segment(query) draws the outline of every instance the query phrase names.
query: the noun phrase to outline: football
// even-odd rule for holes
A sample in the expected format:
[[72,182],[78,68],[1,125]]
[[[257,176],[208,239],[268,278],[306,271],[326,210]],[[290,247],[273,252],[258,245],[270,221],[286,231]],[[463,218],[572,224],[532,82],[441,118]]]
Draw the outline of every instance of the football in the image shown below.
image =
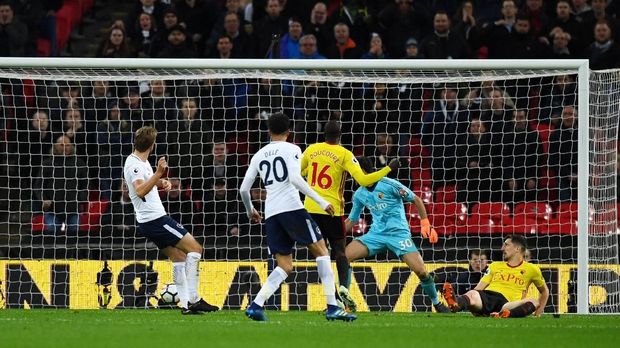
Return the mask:
[[179,298],[177,289],[175,284],[165,284],[160,294],[161,300],[166,303],[169,304],[175,304],[179,302]]

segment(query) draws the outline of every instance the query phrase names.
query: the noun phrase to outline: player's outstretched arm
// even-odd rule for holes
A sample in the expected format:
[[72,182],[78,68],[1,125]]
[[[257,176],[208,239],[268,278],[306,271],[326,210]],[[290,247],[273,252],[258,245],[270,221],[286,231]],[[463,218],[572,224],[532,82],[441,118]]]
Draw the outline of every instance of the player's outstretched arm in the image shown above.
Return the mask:
[[[432,226],[430,222],[425,208],[424,203],[420,197],[414,195],[413,202],[417,209],[420,218],[421,234],[423,238],[428,239],[430,243],[434,243],[438,242],[438,235],[436,231]],[[404,194],[410,194],[405,191],[401,188],[401,197]]]
[[161,177],[165,172],[167,168],[167,162],[165,157],[160,157],[158,161],[157,169],[153,175],[146,181],[139,179],[132,182],[136,191],[136,195],[141,199],[142,199],[158,184]]
[[389,173],[398,169],[399,167],[399,159],[393,159],[389,164],[389,165],[379,170],[372,173],[365,174],[360,167],[356,160],[350,160],[352,161],[345,160],[345,169],[350,173],[353,178],[359,185],[364,186],[369,186],[374,184],[384,177]]

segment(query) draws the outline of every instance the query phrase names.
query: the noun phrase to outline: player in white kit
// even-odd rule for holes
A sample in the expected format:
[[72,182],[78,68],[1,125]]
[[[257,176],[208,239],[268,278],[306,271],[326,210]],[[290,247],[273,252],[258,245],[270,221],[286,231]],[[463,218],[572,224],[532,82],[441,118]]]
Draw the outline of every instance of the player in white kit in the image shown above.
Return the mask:
[[293,269],[291,252],[295,242],[306,246],[316,258],[318,273],[322,283],[327,302],[326,319],[331,320],[339,320],[350,321],[355,320],[357,316],[348,313],[338,306],[335,294],[334,277],[328,250],[318,227],[305,209],[299,195],[299,191],[316,201],[320,207],[333,216],[333,207],[313,190],[301,176],[301,161],[302,153],[299,147],[286,141],[289,134],[290,121],[288,117],[280,112],[269,117],[268,124],[271,142],[262,148],[252,157],[250,164],[240,188],[240,192],[248,217],[254,222],[260,222],[262,218],[252,205],[250,191],[258,173],[267,191],[265,206],[265,223],[268,247],[271,254],[275,255],[277,266],[270,274],[256,297],[246,310],[246,315],[253,320],[265,321],[264,302],[277,290]]
[[220,308],[209,304],[199,297],[198,293],[199,271],[199,263],[202,253],[202,247],[182,225],[167,215],[158,193],[157,187],[162,187],[167,193],[171,188],[171,183],[167,180],[161,178],[167,169],[167,163],[165,157],[159,157],[157,169],[154,173],[148,159],[149,155],[154,149],[157,132],[153,127],[146,126],[137,130],[135,135],[134,152],[127,157],[124,166],[124,176],[136,215],[139,229],[146,238],[155,243],[160,250],[173,261],[173,280],[177,288],[183,314],[198,314],[206,312],[216,311]]

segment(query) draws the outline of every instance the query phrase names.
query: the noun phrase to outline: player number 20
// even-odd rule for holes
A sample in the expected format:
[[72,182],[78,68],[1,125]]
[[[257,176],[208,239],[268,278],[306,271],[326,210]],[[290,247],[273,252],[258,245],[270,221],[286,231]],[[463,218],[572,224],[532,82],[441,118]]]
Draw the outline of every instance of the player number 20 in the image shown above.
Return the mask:
[[401,251],[412,246],[413,244],[411,240],[412,239],[407,239],[399,241]]
[[[273,158],[273,164],[265,159],[259,163],[259,170],[263,171],[264,168],[266,171],[264,183],[265,186],[271,185],[274,181],[269,177],[273,172],[273,174],[273,178],[278,182],[282,182],[286,180],[288,176],[288,171],[284,159],[280,156]],[[280,171],[276,165],[279,161],[282,173],[279,173]],[[272,173],[272,169],[273,167],[273,171]]]
[[323,166],[319,172],[318,167],[318,163],[314,162],[312,164],[313,169],[312,173],[311,186],[315,186],[318,185],[322,189],[327,189],[331,187],[333,180],[326,172],[330,167],[329,165]]

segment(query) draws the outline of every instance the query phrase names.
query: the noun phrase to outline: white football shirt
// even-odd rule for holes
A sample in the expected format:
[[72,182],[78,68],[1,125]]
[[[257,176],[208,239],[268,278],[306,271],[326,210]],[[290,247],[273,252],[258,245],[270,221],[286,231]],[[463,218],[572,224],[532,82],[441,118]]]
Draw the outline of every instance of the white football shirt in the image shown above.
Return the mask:
[[267,193],[265,204],[265,218],[284,212],[302,209],[305,208],[300,198],[299,191],[313,199],[324,209],[329,203],[319,196],[307,183],[301,176],[301,163],[302,152],[298,146],[287,142],[279,141],[274,141],[260,149],[252,158],[241,186],[240,190],[248,215],[251,213],[252,206],[249,197],[249,192],[257,174],[261,177]]
[[136,215],[137,222],[142,223],[151,221],[166,215],[166,212],[159,196],[157,187],[155,185],[141,200],[136,193],[133,183],[139,179],[146,181],[153,175],[153,169],[148,161],[142,161],[136,154],[131,154],[126,159],[124,167],[124,177],[127,184],[128,190]]

